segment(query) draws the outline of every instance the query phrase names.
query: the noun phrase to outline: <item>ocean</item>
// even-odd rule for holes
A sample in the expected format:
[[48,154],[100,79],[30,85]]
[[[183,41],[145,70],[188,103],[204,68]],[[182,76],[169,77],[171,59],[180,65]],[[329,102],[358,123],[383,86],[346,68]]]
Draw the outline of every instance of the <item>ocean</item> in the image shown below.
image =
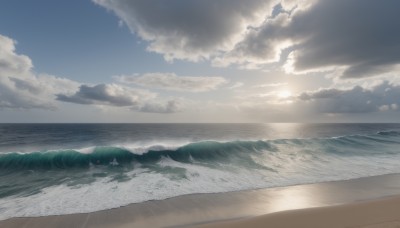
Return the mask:
[[98,211],[151,200],[159,200],[187,194],[226,192],[350,179],[400,172],[400,124],[0,124],[0,220],[15,217],[55,215]]

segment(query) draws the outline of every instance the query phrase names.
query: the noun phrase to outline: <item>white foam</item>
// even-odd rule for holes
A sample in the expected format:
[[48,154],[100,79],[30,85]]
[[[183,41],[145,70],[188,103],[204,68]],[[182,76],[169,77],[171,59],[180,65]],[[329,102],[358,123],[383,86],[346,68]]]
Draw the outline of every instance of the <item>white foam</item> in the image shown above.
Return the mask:
[[73,150],[83,154],[89,154],[93,153],[96,148],[97,147],[93,146],[91,147],[82,148],[78,149],[75,149]]
[[10,197],[0,199],[0,219],[15,217],[56,215],[89,212],[119,207],[124,205],[151,200],[159,200],[181,195],[196,193],[210,193],[262,188],[348,179],[369,176],[400,172],[400,167],[397,163],[400,159],[400,154],[391,155],[359,156],[345,156],[329,153],[308,152],[301,148],[297,148],[293,145],[280,145],[280,151],[287,151],[277,153],[267,152],[258,157],[257,162],[275,170],[277,172],[260,169],[248,169],[229,163],[215,164],[217,168],[211,168],[207,166],[203,166],[199,163],[181,163],[165,157],[157,164],[162,167],[172,167],[184,169],[186,178],[174,178],[175,173],[162,173],[136,166],[134,170],[124,173],[132,179],[124,182],[112,181],[112,177],[98,178],[94,183],[72,187],[65,185],[61,185],[45,188],[41,193],[26,197]]
[[140,155],[144,154],[150,151],[175,150],[181,147],[189,144],[195,141],[181,140],[167,140],[163,141],[159,140],[157,141],[140,141],[133,143],[112,144],[105,146],[92,146],[80,148],[73,148],[51,149],[46,150],[31,148],[28,150],[21,151],[7,152],[0,152],[2,154],[11,154],[15,153],[22,154],[27,154],[35,152],[47,153],[51,153],[69,150],[75,151],[84,154],[89,154],[93,153],[96,149],[101,148],[119,148],[124,149],[130,152],[135,154]]
[[193,141],[189,141],[179,140],[171,141],[165,140],[167,141],[150,141],[138,142],[126,144],[119,144],[114,146],[116,147],[123,148],[131,152],[132,153],[140,155],[144,154],[151,150],[152,151],[173,150],[175,150],[183,146],[184,146],[194,142]]

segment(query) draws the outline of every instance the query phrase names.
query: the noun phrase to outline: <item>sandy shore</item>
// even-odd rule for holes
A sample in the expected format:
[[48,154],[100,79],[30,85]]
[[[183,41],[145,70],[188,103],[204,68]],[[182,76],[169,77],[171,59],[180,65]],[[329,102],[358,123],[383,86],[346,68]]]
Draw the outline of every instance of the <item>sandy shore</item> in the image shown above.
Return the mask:
[[196,226],[192,226],[192,228],[240,228],[244,227],[249,228],[262,228],[266,227],[283,228],[290,228],[294,227],[301,228],[336,228],[340,227],[369,228],[396,228],[400,227],[400,196],[359,203],[354,203],[336,206],[323,207],[286,211],[273,213],[253,218],[222,222],[217,222],[209,224]]
[[400,227],[400,179],[400,174],[363,178],[353,180],[332,182],[266,189],[225,193],[207,194],[197,194],[177,197],[164,200],[139,203],[119,208],[95,212],[69,215],[39,217],[33,218],[16,218],[0,221],[0,228],[27,227],[127,227],[188,227],[192,226],[209,227],[371,227]]

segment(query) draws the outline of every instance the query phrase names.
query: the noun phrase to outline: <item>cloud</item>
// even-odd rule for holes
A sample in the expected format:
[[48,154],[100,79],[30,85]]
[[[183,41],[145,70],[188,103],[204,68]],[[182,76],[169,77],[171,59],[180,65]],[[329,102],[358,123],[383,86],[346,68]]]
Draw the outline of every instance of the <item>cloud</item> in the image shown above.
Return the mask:
[[348,89],[337,89],[333,88],[327,89],[322,89],[303,93],[298,96],[299,101],[311,108],[315,111],[321,113],[368,113],[380,111],[397,110],[400,104],[400,85],[391,84],[387,80],[370,88],[365,88],[358,86]]
[[287,83],[270,83],[266,84],[263,84],[254,86],[254,88],[262,88],[275,87],[279,87],[286,86],[289,84]]
[[230,89],[236,89],[244,86],[244,83],[242,82],[237,82],[235,83],[229,87],[227,88]]
[[16,42],[10,38],[2,35],[0,35],[0,72],[2,77],[14,75],[24,75],[28,74],[33,66],[32,62],[28,56],[15,54],[15,46]]
[[16,41],[15,41],[8,37],[0,35],[0,108],[15,109],[40,109],[55,110],[56,106],[54,102],[54,93],[59,92],[67,92],[74,91],[79,84],[68,79],[59,78],[49,75],[37,75],[32,72],[33,65],[31,59],[24,55],[16,54],[15,49]]
[[203,92],[216,89],[219,86],[227,82],[227,80],[222,77],[208,77],[200,76],[196,77],[190,76],[178,76],[172,73],[149,73],[144,75],[136,76],[116,76],[115,78],[118,82],[139,85],[144,87],[148,87],[169,90],[181,91],[192,92]]
[[81,85],[79,89],[75,94],[71,95],[57,94],[57,100],[67,102],[81,104],[91,104],[106,105],[123,107],[137,105],[138,103],[152,99],[157,95],[147,91],[135,89],[124,87],[114,84],[100,84],[95,86]]
[[144,90],[131,88],[115,84],[99,84],[93,86],[81,85],[78,91],[72,95],[58,94],[56,99],[60,101],[84,105],[98,105],[103,106],[128,107],[134,111],[152,113],[174,113],[182,110],[183,106],[179,99],[174,99],[164,102],[160,99],[156,101],[157,94]]
[[272,18],[267,18],[261,26],[250,29],[246,35],[241,41],[237,43],[233,49],[217,57],[212,60],[213,65],[218,66],[228,66],[234,64],[240,65],[243,68],[255,69],[264,67],[264,65],[279,62],[282,50],[293,45],[293,43],[289,37],[285,37],[285,33],[283,29],[290,21],[289,15],[282,14]]
[[165,103],[147,103],[141,106],[135,106],[131,108],[132,110],[141,112],[152,113],[161,113],[166,114],[179,112],[183,109],[181,101],[176,99],[177,100],[170,100]]
[[323,88],[291,95],[287,94],[280,94],[280,90],[263,93],[247,93],[236,96],[234,100],[224,103],[227,106],[235,107],[238,115],[242,114],[248,116],[250,120],[277,122],[339,122],[370,121],[376,117],[375,121],[397,121],[400,108],[400,84],[395,82],[372,80],[376,82],[361,86],[357,85],[353,85],[349,87]]
[[195,61],[206,59],[211,61],[213,65],[222,66],[237,65],[241,68],[269,68],[276,65],[282,66],[288,73],[305,73],[315,71],[333,71],[342,78],[357,78],[380,75],[389,72],[395,72],[400,69],[400,29],[400,15],[398,11],[400,2],[396,0],[379,1],[373,0],[281,0],[215,0],[211,1],[179,0],[164,1],[160,0],[139,0],[135,1],[123,0],[92,0],[96,3],[114,12],[131,30],[148,43],[148,50],[162,54],[167,60],[180,59]]
[[400,48],[398,40],[400,39],[400,31],[397,29],[400,25],[400,16],[397,10],[400,6],[400,2],[393,0],[382,2],[371,0],[355,0],[349,1],[341,0],[337,1],[321,0],[309,10],[298,14],[294,17],[290,27],[290,31],[293,36],[297,34],[299,39],[304,39],[300,42],[298,50],[294,54],[294,69],[298,71],[331,67],[341,67],[341,77],[354,78],[377,75],[393,70],[400,62]]
[[[97,105],[121,107],[129,107],[133,110],[141,112],[162,113],[172,113],[181,111],[184,105],[181,100],[176,98],[165,101],[162,99],[156,99],[158,94],[145,90],[132,88],[115,84],[100,84],[92,86],[86,85],[67,79],[44,74],[36,74],[32,72],[33,65],[31,59],[24,55],[20,55],[15,52],[15,46],[16,42],[10,38],[0,35],[0,109],[34,109],[57,110],[57,105],[55,101],[59,101],[87,105]],[[208,89],[207,85],[204,84],[202,89]],[[213,85],[208,85],[210,89]]]
[[[394,72],[399,69],[400,59],[400,48],[399,44],[400,32],[397,28],[400,26],[400,14],[396,11],[400,6],[400,2],[393,0],[382,2],[371,0],[353,0],[349,1],[341,0],[336,1],[324,0],[309,2],[309,6],[303,9],[295,9],[291,10],[282,6],[276,16],[265,21],[262,26],[255,29],[246,36],[244,40],[237,44],[235,49],[216,60],[222,65],[237,64],[241,65],[252,64],[261,68],[271,63],[283,63],[286,71],[290,73],[303,73],[315,71],[335,71],[335,74],[343,78],[357,78],[380,75],[389,72]],[[292,1],[299,6],[305,4],[298,1]]]
[[276,0],[204,0],[200,1],[194,0],[171,0],[167,1],[161,0],[137,0],[133,1],[127,0],[94,0],[92,1],[114,12],[130,29],[134,33],[144,40],[149,42],[148,50],[162,54],[167,60],[182,59],[197,61],[203,59],[207,59],[221,52],[229,51],[243,37],[250,27],[256,27],[265,20],[266,12],[271,13]]

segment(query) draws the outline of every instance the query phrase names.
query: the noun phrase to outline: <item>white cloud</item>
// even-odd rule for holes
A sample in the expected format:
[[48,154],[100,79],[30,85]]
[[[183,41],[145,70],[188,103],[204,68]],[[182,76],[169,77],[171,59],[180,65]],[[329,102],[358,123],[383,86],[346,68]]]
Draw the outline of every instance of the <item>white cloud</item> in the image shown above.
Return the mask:
[[173,73],[148,73],[148,74],[133,76],[118,76],[114,77],[118,82],[139,85],[145,87],[156,88],[160,89],[180,91],[193,92],[203,92],[215,89],[228,81],[222,77],[214,77],[196,76],[198,77],[190,76],[178,76]]
[[254,88],[262,88],[275,87],[279,87],[286,86],[289,84],[287,83],[266,83],[268,84],[263,84],[254,86]]
[[15,54],[15,47],[16,41],[15,41],[8,37],[0,35],[0,72],[2,77],[16,76],[20,76],[29,74],[32,67],[33,67],[32,62],[28,56]]
[[15,47],[16,41],[0,34],[0,108],[17,109],[46,109],[53,110],[57,108],[54,102],[54,94],[58,92],[70,92],[75,90],[79,84],[70,80],[47,75],[35,75],[32,71],[33,65],[31,59],[24,55],[17,54],[15,51]]
[[236,89],[244,86],[244,83],[242,82],[237,82],[235,83],[229,87],[227,88],[232,89]]
[[183,108],[183,104],[180,100],[175,98],[164,101],[162,99],[158,99],[157,94],[146,90],[132,88],[115,84],[101,84],[90,86],[66,79],[44,74],[34,74],[32,70],[33,66],[31,59],[26,56],[15,53],[15,41],[7,37],[0,35],[0,108],[15,109],[40,109],[53,110],[57,109],[57,105],[56,100],[78,104],[104,106],[129,107],[133,110],[142,112],[165,113],[180,112]]

